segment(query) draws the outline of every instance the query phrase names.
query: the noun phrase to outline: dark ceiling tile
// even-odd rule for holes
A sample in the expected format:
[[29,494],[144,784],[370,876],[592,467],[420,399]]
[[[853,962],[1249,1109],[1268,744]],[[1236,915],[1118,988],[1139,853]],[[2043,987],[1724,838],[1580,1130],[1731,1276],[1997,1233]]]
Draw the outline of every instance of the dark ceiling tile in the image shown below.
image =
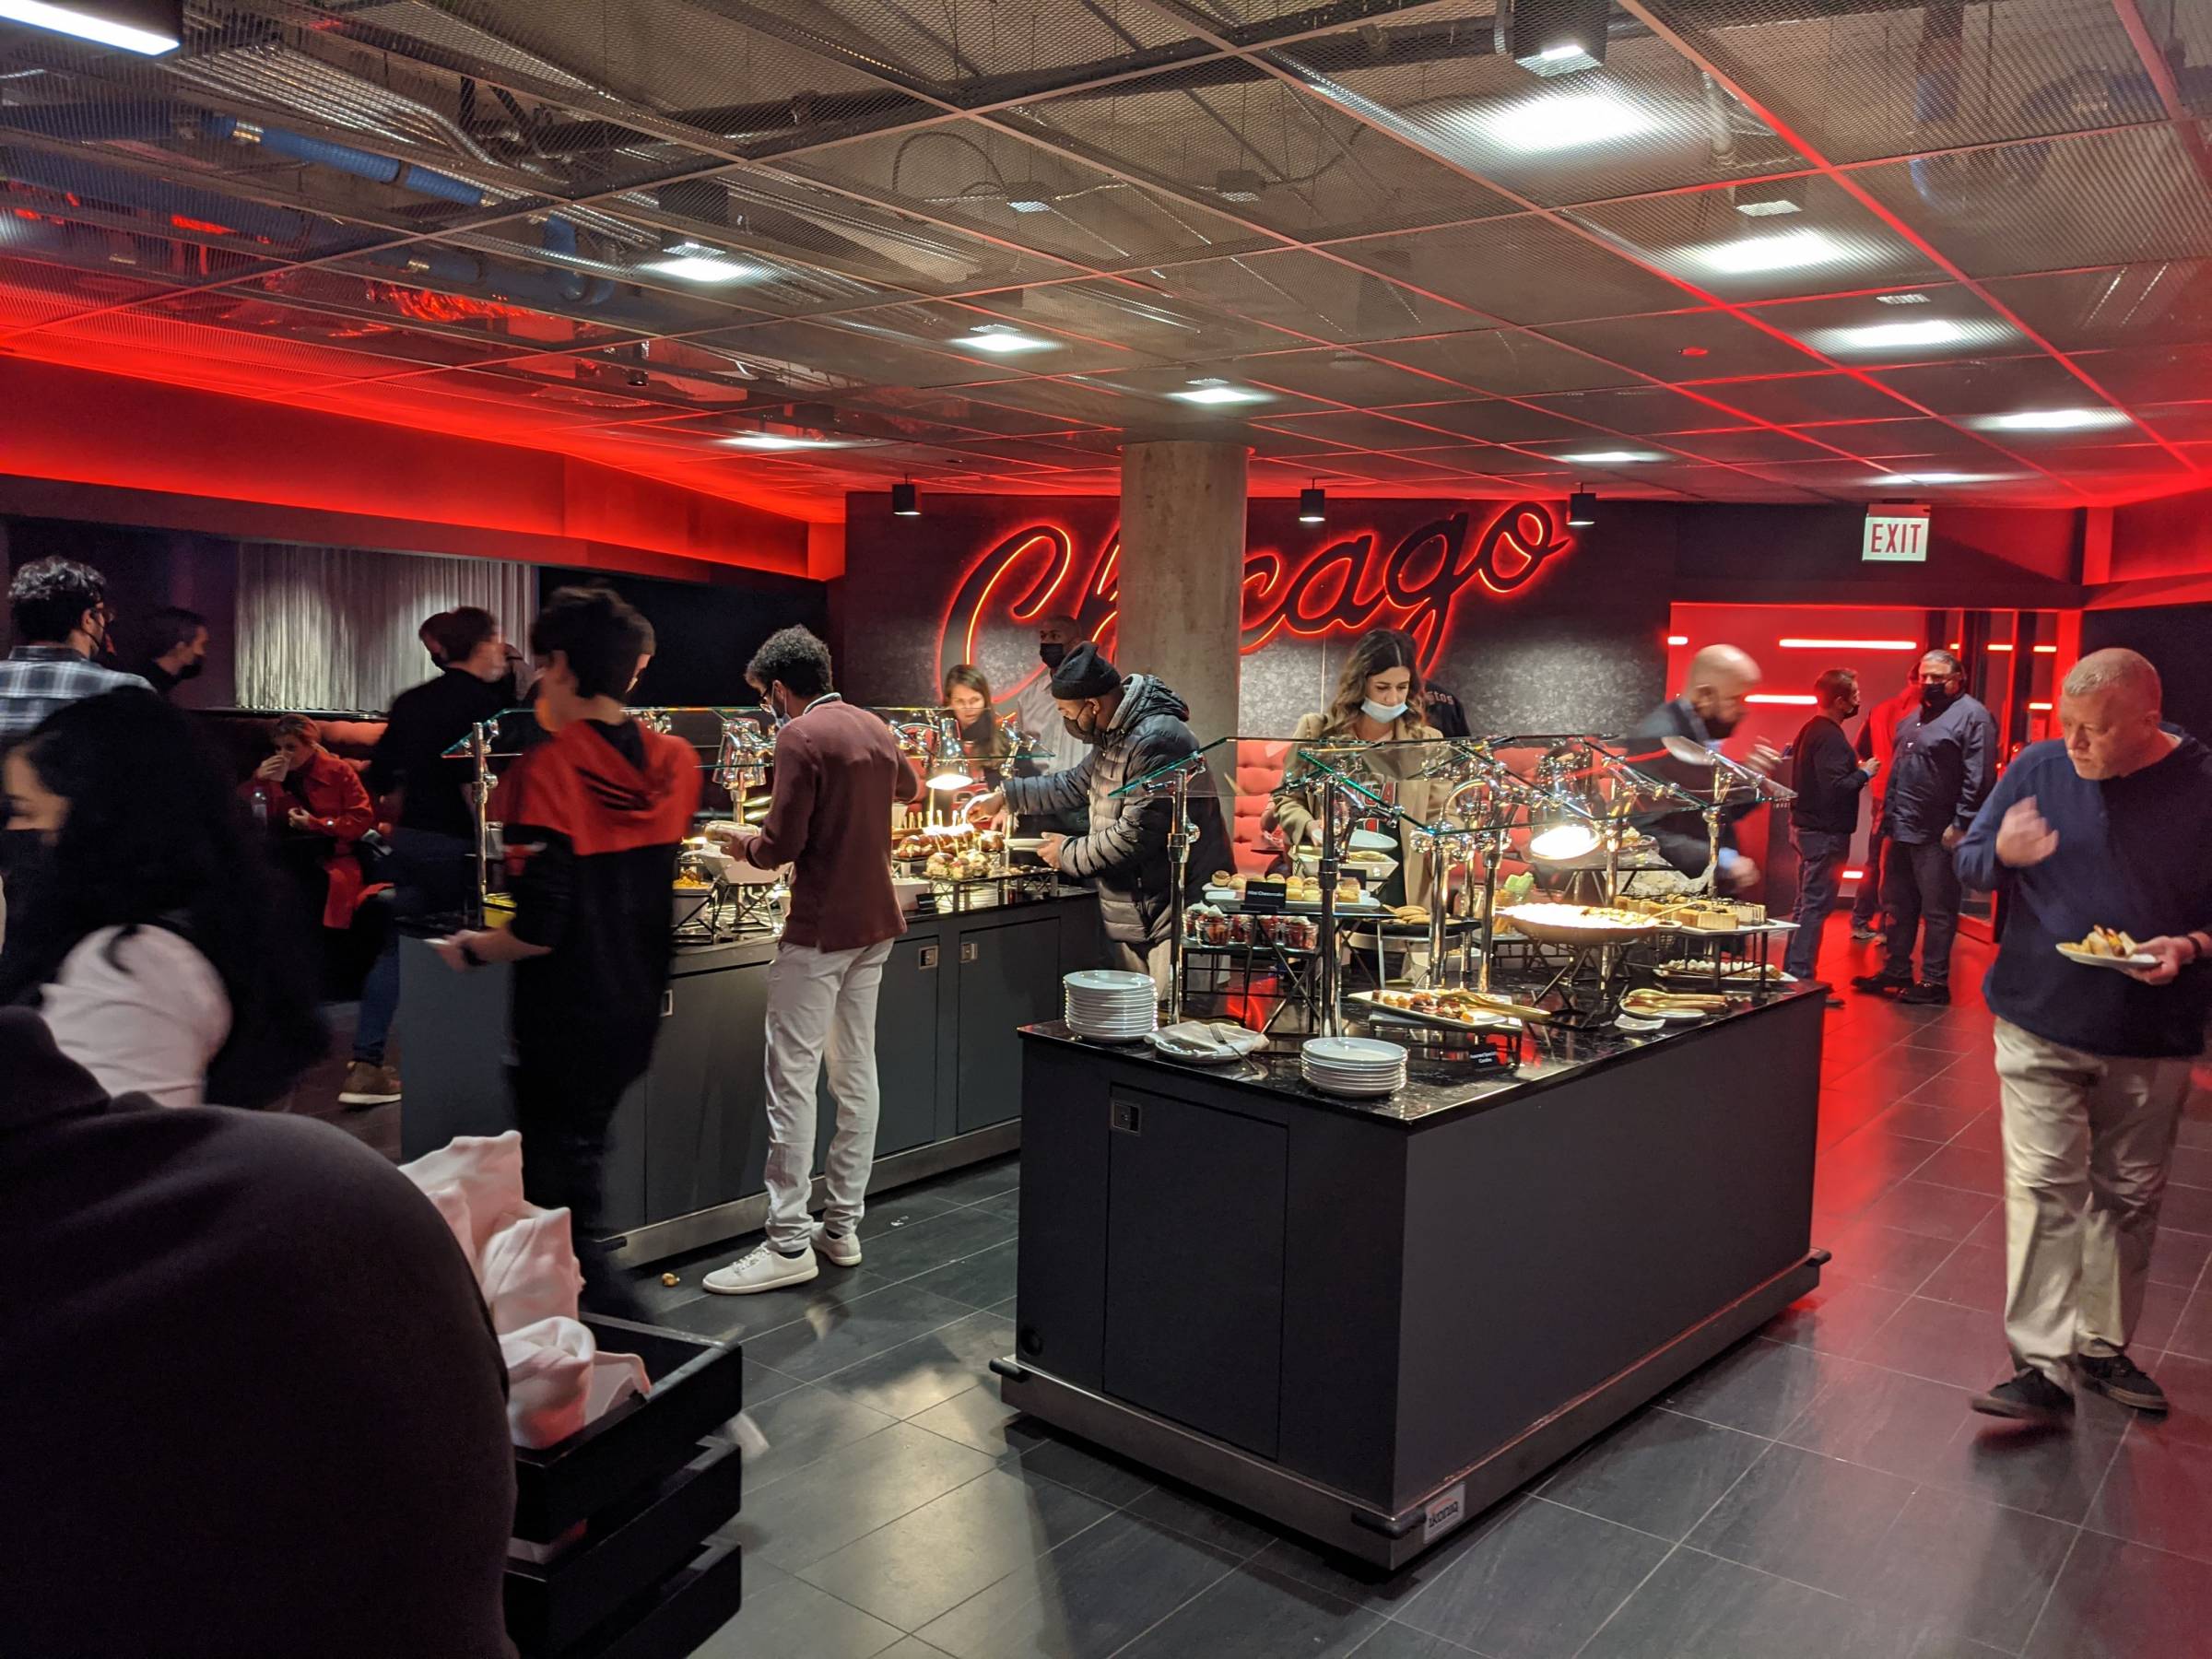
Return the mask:
[[2160,260],[2137,265],[1994,280],[1986,285],[1994,297],[2058,350],[2074,350],[2212,339],[2212,260]]
[[[1838,372],[1716,382],[1691,388],[1707,398],[1757,418],[1782,424],[1799,424],[1822,420],[1877,419],[1909,417],[1916,412],[1877,385]],[[1722,418],[1709,424],[1725,424]]]
[[1665,441],[1670,447],[1715,461],[1742,463],[1806,459],[1818,453],[1809,443],[1784,431],[1753,428],[1735,430],[1673,434]]
[[1501,400],[1479,400],[1399,406],[1386,411],[1419,424],[1466,437],[1499,442],[1514,442],[1582,434],[1587,430],[1552,412]]
[[1357,264],[1507,322],[1540,324],[1679,308],[1686,301],[1680,288],[1647,274],[1586,237],[1534,215],[1399,236],[1374,238],[1341,244],[1334,251]]
[[1653,434],[1735,424],[1735,419],[1696,398],[1664,387],[1641,386],[1536,396],[1529,400],[1570,418],[1614,431],[1635,434]]
[[1421,338],[1384,341],[1371,347],[1377,355],[1501,397],[1637,383],[1630,372],[1536,335],[1517,330],[1477,329]]
[[1465,327],[1472,321],[1465,310],[1435,300],[1372,273],[1315,253],[1296,250],[1230,259],[1207,258],[1159,265],[1125,278],[1131,284],[1140,283],[1171,302],[1192,302],[1237,318],[1331,342],[1360,342],[1427,334]]
[[1799,371],[1814,365],[1804,351],[1724,311],[1708,310],[1547,325],[1544,335],[1661,381],[1673,382]]

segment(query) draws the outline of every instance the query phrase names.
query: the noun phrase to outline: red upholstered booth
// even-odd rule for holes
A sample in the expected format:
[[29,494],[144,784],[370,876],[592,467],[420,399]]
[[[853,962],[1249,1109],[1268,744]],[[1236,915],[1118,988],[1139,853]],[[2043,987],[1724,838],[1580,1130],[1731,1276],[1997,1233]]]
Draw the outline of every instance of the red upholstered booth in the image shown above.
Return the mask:
[[1272,831],[1263,833],[1262,821],[1271,804],[1271,793],[1281,783],[1291,747],[1289,741],[1238,740],[1230,831],[1237,873],[1258,874],[1270,870],[1281,854],[1280,837]]

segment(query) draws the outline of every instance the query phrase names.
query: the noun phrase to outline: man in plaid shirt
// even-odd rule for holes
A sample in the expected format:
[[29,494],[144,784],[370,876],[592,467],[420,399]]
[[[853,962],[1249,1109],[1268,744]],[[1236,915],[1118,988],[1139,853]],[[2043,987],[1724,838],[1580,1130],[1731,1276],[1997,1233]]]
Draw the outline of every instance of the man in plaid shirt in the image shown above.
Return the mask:
[[99,666],[90,659],[106,645],[109,622],[102,575],[88,565],[50,557],[23,565],[9,586],[15,648],[0,665],[0,751],[28,735],[50,713],[65,704],[121,688],[151,688],[141,677]]

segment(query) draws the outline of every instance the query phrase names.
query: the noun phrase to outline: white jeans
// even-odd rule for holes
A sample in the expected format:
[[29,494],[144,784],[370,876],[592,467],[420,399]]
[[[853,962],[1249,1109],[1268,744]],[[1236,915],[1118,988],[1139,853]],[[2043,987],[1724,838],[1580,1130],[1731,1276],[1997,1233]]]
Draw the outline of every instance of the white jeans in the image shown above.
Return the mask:
[[2180,1114],[2191,1085],[2191,1060],[2101,1057],[2059,1045],[2001,1020],[1995,1026],[1996,1067],[2002,1085],[2002,1119],[2006,1184],[2007,1260],[2006,1334],[2015,1362],[2065,1383],[2066,1363],[2077,1353],[2104,1357],[2126,1347],[2140,1315],[2158,1218]]
[[817,1129],[817,1086],[826,1048],[838,1123],[827,1159],[824,1221],[833,1231],[851,1233],[863,1215],[880,1112],[876,1051],[877,1007],[882,973],[893,944],[888,939],[866,947],[827,952],[801,945],[782,944],[769,971],[765,1078],[771,1142],[764,1173],[770,1209],[766,1231],[771,1246],[794,1253],[810,1242],[808,1206]]

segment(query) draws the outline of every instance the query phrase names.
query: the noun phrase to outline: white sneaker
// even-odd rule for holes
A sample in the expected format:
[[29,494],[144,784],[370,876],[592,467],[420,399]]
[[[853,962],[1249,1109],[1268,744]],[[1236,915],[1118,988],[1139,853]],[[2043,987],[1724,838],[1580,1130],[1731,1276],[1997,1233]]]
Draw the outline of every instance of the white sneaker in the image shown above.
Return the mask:
[[702,1281],[703,1288],[712,1294],[738,1295],[757,1293],[810,1281],[818,1276],[818,1264],[811,1247],[794,1257],[785,1256],[764,1243],[724,1268],[709,1273]]
[[812,1248],[833,1265],[842,1267],[852,1267],[860,1265],[863,1259],[863,1251],[856,1234],[848,1234],[841,1238],[830,1233],[825,1224],[817,1224],[812,1230]]

